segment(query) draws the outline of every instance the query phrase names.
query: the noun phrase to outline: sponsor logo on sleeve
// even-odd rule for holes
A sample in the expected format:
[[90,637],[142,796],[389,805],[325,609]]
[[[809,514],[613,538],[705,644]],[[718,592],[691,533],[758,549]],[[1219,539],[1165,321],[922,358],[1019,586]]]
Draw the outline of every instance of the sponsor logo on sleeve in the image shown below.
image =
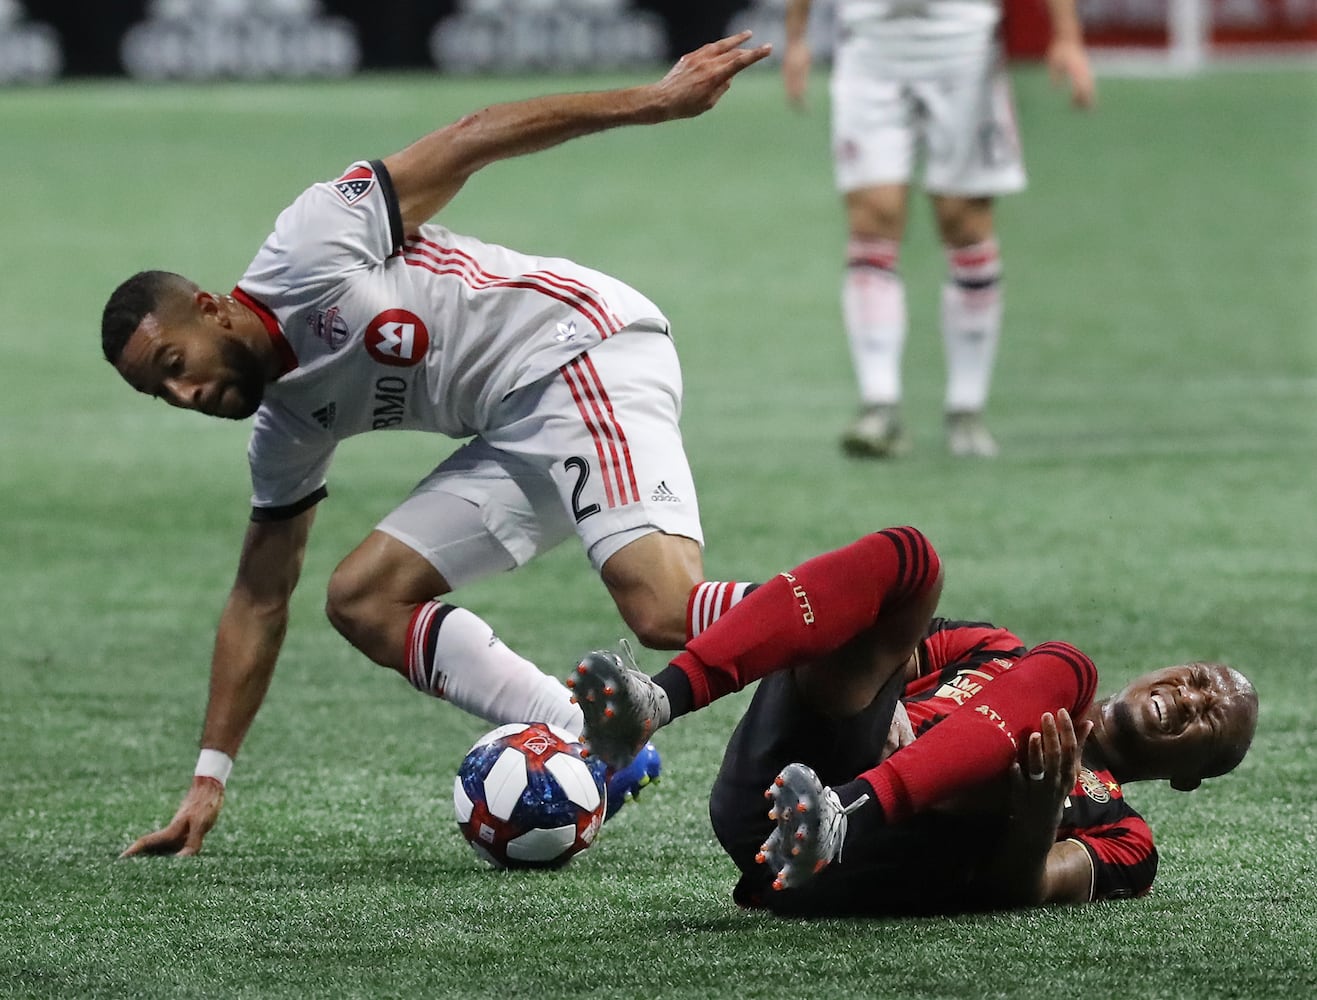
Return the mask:
[[372,358],[382,364],[397,367],[413,367],[423,360],[429,347],[429,336],[427,328],[418,316],[408,310],[391,309],[382,312],[372,319],[366,328],[364,340],[366,349]]
[[371,190],[375,183],[375,177],[373,171],[368,166],[358,166],[349,171],[331,185],[346,204],[352,205],[358,202]]

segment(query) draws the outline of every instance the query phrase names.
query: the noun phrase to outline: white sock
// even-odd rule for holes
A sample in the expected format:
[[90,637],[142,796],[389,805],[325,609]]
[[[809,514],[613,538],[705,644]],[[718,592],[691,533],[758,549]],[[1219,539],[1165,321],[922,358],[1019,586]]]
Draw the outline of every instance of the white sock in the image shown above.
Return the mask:
[[584,724],[580,708],[571,703],[567,687],[506,646],[487,623],[469,610],[432,600],[418,608],[409,624],[406,663],[408,680],[419,690],[434,695],[496,725],[512,722],[547,722],[579,735]]
[[900,246],[898,242],[886,239],[851,237],[847,249],[847,263],[843,286],[843,316],[862,403],[867,406],[898,403],[901,397],[901,361],[906,336],[907,316],[904,284],[897,270]]
[[1003,307],[1000,256],[995,237],[964,248],[946,248],[950,276],[942,289],[941,318],[947,368],[945,412],[980,412],[986,405],[1001,329]]

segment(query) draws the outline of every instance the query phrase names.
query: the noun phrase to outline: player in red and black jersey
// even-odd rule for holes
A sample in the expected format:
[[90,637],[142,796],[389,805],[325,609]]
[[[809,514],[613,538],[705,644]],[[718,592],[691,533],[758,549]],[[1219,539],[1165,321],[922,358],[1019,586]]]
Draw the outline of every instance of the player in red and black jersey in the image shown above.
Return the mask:
[[[784,913],[929,912],[1132,896],[1147,892],[1157,868],[1148,825],[1123,801],[1122,782],[1160,777],[1185,790],[1240,763],[1255,728],[1257,701],[1250,682],[1226,666],[1196,663],[1165,668],[1139,678],[1114,696],[1094,702],[1097,672],[1088,656],[1064,642],[1026,648],[1013,633],[990,625],[931,618],[941,589],[941,562],[927,538],[911,527],[874,533],[794,568],[755,589],[651,679],[603,651],[587,655],[570,681],[585,713],[584,740],[601,756],[622,756],[661,725],[758,680],[760,685],[729,743],[709,804],[715,833],[742,873],[735,895],[739,902]],[[814,795],[783,798],[781,779],[794,794],[796,775],[808,772]],[[765,787],[776,802],[768,816]]]
[[[1102,899],[1144,895],[1150,888],[1157,869],[1157,854],[1149,825],[1125,800],[1121,784],[1115,777],[1101,745],[1095,740],[1085,742],[1074,783],[1065,800],[1055,836],[1056,842],[1073,842],[1084,848],[1093,868],[1086,899]],[[1008,630],[985,623],[953,621],[935,617],[909,666],[914,678],[907,681],[901,701],[915,739],[954,712],[1027,653],[1024,644]],[[1102,703],[1090,707],[1089,712],[1098,713]]]

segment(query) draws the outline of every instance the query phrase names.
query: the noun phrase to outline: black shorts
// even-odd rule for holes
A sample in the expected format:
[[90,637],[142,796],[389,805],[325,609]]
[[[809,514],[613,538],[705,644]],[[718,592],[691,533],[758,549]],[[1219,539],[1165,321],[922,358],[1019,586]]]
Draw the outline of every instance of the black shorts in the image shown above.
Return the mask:
[[710,816],[716,837],[742,873],[733,896],[742,906],[801,916],[931,913],[964,908],[975,861],[995,844],[999,823],[928,813],[895,826],[865,825],[863,836],[848,835],[841,858],[798,889],[771,890],[773,872],[754,858],[774,827],[764,793],[784,766],[794,761],[810,765],[826,786],[848,783],[880,760],[904,680],[897,674],[862,713],[845,719],[826,718],[813,710],[799,694],[791,670],[765,676],[731,738],[710,797]]

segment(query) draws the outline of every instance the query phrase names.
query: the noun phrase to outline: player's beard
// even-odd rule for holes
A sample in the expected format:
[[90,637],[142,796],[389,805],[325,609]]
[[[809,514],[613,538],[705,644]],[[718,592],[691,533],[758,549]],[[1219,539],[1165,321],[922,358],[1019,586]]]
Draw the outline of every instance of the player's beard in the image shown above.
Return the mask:
[[266,378],[260,360],[257,355],[236,339],[225,338],[219,342],[219,351],[223,364],[232,374],[220,394],[220,407],[215,415],[228,419],[243,420],[255,413],[262,402]]
[[1111,706],[1110,719],[1114,725],[1108,725],[1107,730],[1108,739],[1121,759],[1127,761],[1134,761],[1142,765],[1146,755],[1143,751],[1145,744],[1140,726],[1136,719],[1134,710],[1125,699],[1116,699]]

